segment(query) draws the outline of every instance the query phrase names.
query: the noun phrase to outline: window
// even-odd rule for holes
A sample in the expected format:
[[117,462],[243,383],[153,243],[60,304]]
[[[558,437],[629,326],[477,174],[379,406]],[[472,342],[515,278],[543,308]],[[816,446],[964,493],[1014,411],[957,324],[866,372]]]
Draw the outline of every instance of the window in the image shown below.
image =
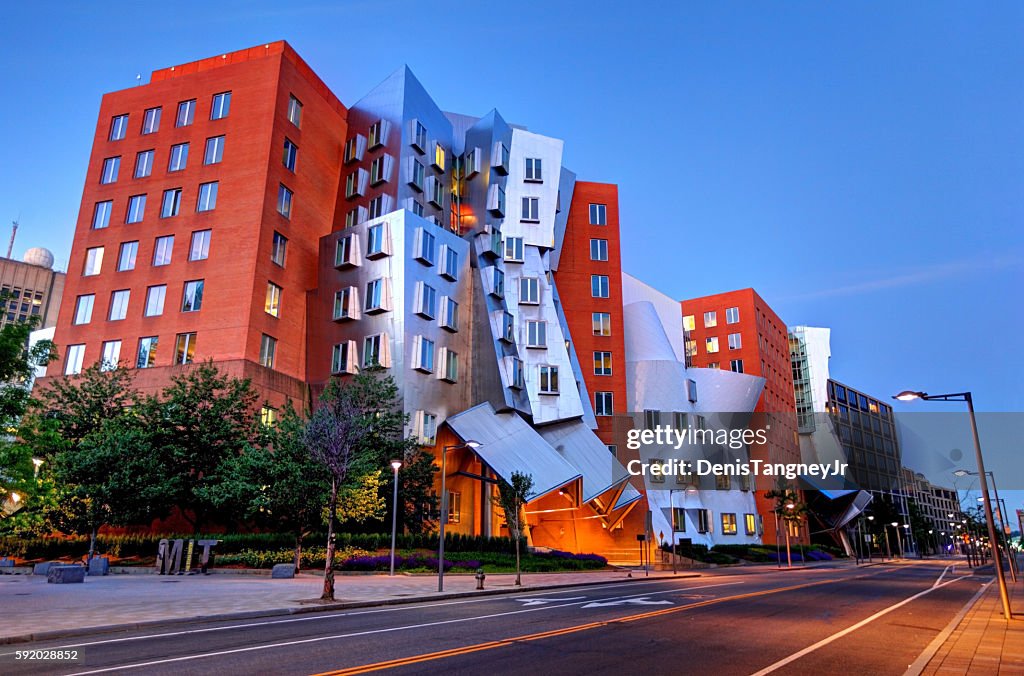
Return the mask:
[[595,225],[606,225],[606,205],[602,204],[590,204],[589,206],[590,224]]
[[613,415],[613,392],[595,392],[595,415],[600,416],[609,416]]
[[453,332],[458,331],[458,304],[452,297],[443,297],[441,303],[441,310],[440,323],[441,327]]
[[438,142],[435,142],[431,162],[432,166],[444,173],[446,166],[446,151],[442,145]]
[[273,368],[276,360],[276,355],[277,339],[265,334],[261,334],[261,340],[259,362],[262,366],[269,368]]
[[222,160],[225,140],[225,136],[216,136],[207,139],[206,142],[204,156],[204,165],[211,165],[220,163]]
[[334,297],[333,320],[359,319],[359,307],[356,287],[351,286],[336,291]]
[[[665,483],[666,479],[664,474],[658,473],[656,474],[652,472],[649,479],[651,483]],[[663,466],[664,462],[664,458],[656,457],[657,458],[652,458],[651,462],[652,466]]]
[[527,320],[526,324],[527,328],[527,348],[547,348],[546,335],[546,321]]
[[470,179],[480,172],[482,160],[480,148],[470,148],[465,151],[463,158],[463,178]]
[[715,474],[716,490],[731,490],[732,486],[731,481],[731,476],[727,475]]
[[145,110],[141,133],[144,135],[155,133],[159,130],[162,109],[159,107],[158,107]]
[[521,220],[529,222],[539,222],[539,198],[533,197],[523,197],[521,202],[522,206],[521,211]]
[[695,330],[695,324],[694,315],[687,315],[683,317],[683,327],[684,331],[691,331]]
[[427,130],[424,125],[417,120],[415,120],[413,126],[413,132],[412,139],[410,144],[420,152],[425,152],[428,146],[428,137]]
[[755,514],[747,513],[745,516],[745,531],[747,535],[757,535],[757,523]]
[[520,296],[519,300],[520,304],[539,304],[539,279],[535,277],[524,277],[520,279]]
[[274,317],[279,317],[282,291],[282,287],[277,285],[272,282],[268,282],[266,291],[265,312]]
[[436,240],[433,234],[422,228],[417,230],[417,237],[415,254],[415,258],[429,265],[433,264],[435,259],[436,245]]
[[367,257],[382,256],[390,253],[390,247],[386,236],[385,223],[378,223],[368,228],[367,235]]
[[506,237],[504,241],[504,260],[511,262],[524,262],[524,241],[522,237]]
[[100,184],[110,184],[116,182],[118,177],[120,162],[120,157],[105,158],[103,162]]
[[218,182],[200,183],[196,212],[203,212],[215,210],[217,201],[218,189]]
[[612,353],[608,351],[596,351],[593,353],[594,357],[594,374],[608,376],[612,375]]
[[384,120],[379,120],[370,126],[368,133],[368,148],[372,150],[386,143],[386,138],[388,123]]
[[84,360],[85,344],[68,345],[64,373],[66,375],[76,375],[80,373],[82,369]]
[[301,121],[303,104],[293,95],[290,94],[287,111],[287,118],[295,127],[301,127]]
[[143,178],[151,175],[153,166],[154,154],[154,150],[146,150],[137,153],[135,167],[134,178]]
[[286,237],[275,231],[273,235],[271,257],[272,262],[279,266],[283,267],[285,266],[287,246],[288,241]]
[[166,292],[166,285],[159,285],[157,286],[151,286],[147,288],[146,307],[145,305],[144,316],[149,317],[162,315],[164,307]]
[[185,365],[193,363],[196,341],[196,332],[178,334],[176,338],[175,357],[174,365]]
[[503,312],[500,339],[508,343],[512,343],[515,341],[514,320],[513,315],[507,312]]
[[717,353],[719,350],[719,341],[718,337],[707,337],[705,343],[706,341],[706,352],[710,354]]
[[335,267],[339,267],[359,264],[358,243],[357,235],[352,234],[339,238],[336,244]]
[[112,208],[112,201],[103,201],[95,204],[92,225],[92,229],[102,229],[108,227],[109,225]]
[[129,116],[128,114],[114,116],[112,119],[109,136],[109,140],[112,141],[122,140],[126,135]]
[[100,274],[103,259],[104,247],[87,248],[85,261],[82,276],[92,276]]
[[730,361],[730,370],[737,373],[744,373],[743,359],[735,359]]
[[609,277],[605,275],[592,275],[592,297],[599,298],[609,298]]
[[189,142],[173,145],[171,147],[168,169],[168,172],[174,172],[186,169],[189,147]]
[[183,127],[191,125],[194,119],[196,100],[192,99],[193,100],[181,101],[178,105],[175,127]]
[[148,368],[155,365],[158,345],[158,336],[140,338],[136,364],[136,368]]
[[699,533],[708,533],[711,529],[711,512],[707,509],[697,509],[697,528]]
[[685,533],[686,529],[685,508],[679,507],[673,507],[672,512],[672,530],[673,534],[680,532]]
[[230,107],[231,97],[231,92],[224,92],[213,95],[213,98],[210,119],[215,120],[222,119],[228,116]]
[[425,372],[432,372],[434,365],[434,352],[435,346],[434,342],[423,336],[415,336],[413,343],[413,368]]
[[182,188],[172,188],[164,191],[161,206],[161,218],[167,218],[179,215],[182,193]]
[[436,177],[430,177],[427,181],[427,196],[429,202],[439,209],[443,209],[445,204],[445,197],[446,191],[444,181]]
[[458,378],[458,354],[448,349],[442,348],[442,356],[441,371],[439,375],[440,378],[449,382],[457,382]]
[[726,309],[726,324],[735,324],[739,322],[739,307],[730,307]]
[[375,158],[370,165],[370,185],[375,186],[388,181],[390,172],[391,158],[389,155],[385,154]]
[[542,182],[542,162],[541,158],[525,158],[525,180],[531,182]]
[[212,230],[200,230],[192,233],[189,257],[189,261],[206,260],[209,255],[210,242],[212,233]]
[[539,394],[558,394],[559,390],[558,375],[558,367],[551,365],[541,365],[540,368]]
[[365,304],[365,310],[372,313],[377,312],[382,312],[390,310],[390,296],[389,292],[390,278],[379,278],[367,282]]
[[509,363],[510,365],[510,388],[521,389],[525,387],[525,382],[524,365],[522,360],[517,358],[511,358]]
[[201,310],[204,288],[204,280],[193,280],[185,282],[182,300],[181,312],[195,312]]
[[378,195],[370,200],[368,214],[370,219],[375,219],[387,213],[386,202],[390,196],[388,195]]
[[153,262],[153,267],[168,265],[171,263],[174,239],[174,235],[158,237],[155,242]]
[[142,221],[144,217],[146,199],[146,195],[142,194],[129,197],[127,213],[125,223],[130,224],[137,223]]
[[346,141],[343,154],[343,160],[345,164],[355,161],[362,161],[365,148],[365,137],[358,134]]
[[608,261],[608,241],[604,239],[590,239],[590,259],[593,261]]
[[454,281],[458,279],[459,258],[458,252],[449,246],[445,246],[443,254],[441,258],[441,264],[439,274],[449,279]]
[[592,314],[592,319],[593,335],[598,336],[611,336],[611,318],[610,313],[597,312]]
[[684,345],[685,357],[694,357],[697,353],[696,341],[691,339],[686,339]]
[[449,491],[448,493],[447,508],[447,523],[451,523],[456,524],[461,522],[461,492]]
[[509,165],[510,153],[508,148],[503,142],[497,142],[494,146],[492,156],[492,165],[498,174],[508,175],[509,170]]
[[77,296],[73,324],[77,325],[88,324],[91,320],[95,297],[94,293],[86,295]]
[[382,367],[386,367],[390,366],[390,357],[389,353],[390,345],[386,334],[377,334],[369,336],[364,339],[363,350],[363,368]]
[[356,373],[356,369],[354,349],[354,341],[346,341],[342,343],[334,345],[332,349],[332,353],[331,370],[332,374]]
[[293,192],[283,184],[279,185],[279,190],[277,204],[277,212],[286,218],[290,218],[292,210]]
[[733,350],[742,348],[742,339],[740,333],[732,333],[728,335],[728,341],[729,349]]
[[123,290],[116,290],[112,292],[108,316],[108,320],[113,321],[123,320],[126,318],[130,297],[130,290],[125,289]]
[[504,189],[500,184],[492,183],[488,189],[488,195],[487,208],[493,215],[500,216],[504,216],[506,204],[506,194]]
[[121,340],[111,340],[102,343],[100,366],[100,371],[105,371],[114,370],[118,366],[120,358]]
[[426,318],[431,319],[436,316],[437,302],[437,293],[435,288],[423,282],[418,282],[416,286],[416,313]]
[[704,312],[704,328],[711,328],[717,326],[717,313],[714,311]]
[[408,184],[421,192],[424,190],[425,182],[425,167],[419,161],[414,158],[409,158],[408,173]]
[[749,492],[751,489],[751,479],[750,475],[739,475],[740,485],[740,490],[742,491]]
[[725,535],[737,535],[737,519],[735,513],[721,513],[722,533]]
[[264,427],[272,427],[276,425],[278,420],[278,413],[276,409],[272,407],[264,405],[260,411],[260,424]]
[[284,142],[282,162],[285,167],[290,171],[294,172],[296,165],[298,148],[290,139],[285,138]]
[[121,243],[119,253],[117,271],[129,271],[135,268],[136,259],[138,248],[138,242],[135,241]]

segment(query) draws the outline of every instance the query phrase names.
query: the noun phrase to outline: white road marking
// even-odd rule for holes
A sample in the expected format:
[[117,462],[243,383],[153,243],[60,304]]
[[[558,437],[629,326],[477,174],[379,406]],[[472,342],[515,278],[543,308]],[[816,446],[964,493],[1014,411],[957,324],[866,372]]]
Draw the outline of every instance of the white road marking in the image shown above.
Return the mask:
[[[378,634],[384,634],[393,632],[462,623],[580,605],[584,602],[571,602],[559,605],[549,605],[478,616],[407,625],[296,640],[203,653],[130,664],[125,664],[71,674],[68,676],[83,676],[127,669],[134,669],[164,664],[189,661],[198,659],[320,642]],[[743,584],[743,580],[689,588],[698,589]],[[654,592],[631,596],[641,596],[676,592],[681,590],[675,589],[661,592]],[[610,597],[602,601],[609,601],[620,597]]]
[[876,613],[845,629],[815,643],[754,673],[750,676],[764,676],[849,634],[883,616],[911,602],[936,590],[957,582],[966,578],[956,578],[913,595]]
[[950,565],[945,568],[940,575],[936,581],[932,586],[933,588],[938,586],[942,581],[945,576],[950,570],[954,566]]
[[993,583],[991,581],[982,585],[978,592],[965,604],[957,614],[933,640],[908,668],[903,676],[919,676],[927,665],[973,606],[982,595]]
[[554,599],[550,598],[515,598],[514,601],[522,602],[524,607],[541,606],[549,603],[571,601],[583,599],[587,597],[581,596],[570,597]]
[[[487,602],[501,598],[495,595],[491,595],[483,597],[468,599],[415,604],[410,604],[333,613],[325,609],[323,613],[309,616],[222,626],[116,638],[50,647],[54,650],[85,647],[143,640],[147,639],[176,637],[263,626],[334,619],[344,617],[393,612],[399,612],[425,608],[451,606]],[[630,583],[631,587],[644,586],[668,581],[675,578],[664,578],[657,580]],[[720,579],[724,576],[705,576],[698,578],[678,578],[677,581],[703,581]],[[587,590],[596,590],[621,587],[621,583],[589,586]],[[16,653],[12,652],[0,653],[0,657],[12,656]],[[552,590],[536,592],[533,596],[540,596]],[[180,618],[182,622],[202,618]],[[695,587],[684,587],[680,589],[692,589]],[[520,599],[532,595],[524,595]]]
[[628,604],[637,605],[674,605],[671,601],[664,600],[654,601],[648,600],[645,595],[644,597],[607,602],[593,602],[586,605],[582,606],[583,609],[604,607],[619,606]]

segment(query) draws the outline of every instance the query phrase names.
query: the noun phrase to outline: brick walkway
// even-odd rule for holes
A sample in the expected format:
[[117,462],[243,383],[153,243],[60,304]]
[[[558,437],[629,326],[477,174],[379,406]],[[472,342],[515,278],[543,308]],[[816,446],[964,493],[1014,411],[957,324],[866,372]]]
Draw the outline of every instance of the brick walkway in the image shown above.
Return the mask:
[[1017,584],[1012,584],[1008,574],[1007,579],[1014,619],[1008,623],[1004,618],[997,585],[994,581],[967,613],[921,672],[925,676],[949,676],[969,674],[973,676],[999,675],[1003,676],[1024,674],[1024,582],[1019,578]]

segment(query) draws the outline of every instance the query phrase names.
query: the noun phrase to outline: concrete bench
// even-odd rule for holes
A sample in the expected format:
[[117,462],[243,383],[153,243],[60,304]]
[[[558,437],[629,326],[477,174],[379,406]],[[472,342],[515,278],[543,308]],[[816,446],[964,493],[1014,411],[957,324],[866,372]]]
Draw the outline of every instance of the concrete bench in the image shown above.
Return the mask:
[[89,563],[87,574],[90,576],[104,576],[108,574],[110,566],[108,557],[94,557]]
[[49,570],[52,565],[58,565],[53,562],[44,562],[40,563],[34,564],[33,569],[33,575],[47,575]]
[[85,567],[78,565],[53,565],[48,569],[47,576],[47,583],[63,584],[68,583],[83,583],[85,579],[86,573]]
[[14,567],[14,560],[4,557],[0,559],[0,568],[7,567]]
[[294,573],[295,569],[294,564],[291,563],[275,564],[272,569],[271,576],[272,579],[287,579],[294,578]]

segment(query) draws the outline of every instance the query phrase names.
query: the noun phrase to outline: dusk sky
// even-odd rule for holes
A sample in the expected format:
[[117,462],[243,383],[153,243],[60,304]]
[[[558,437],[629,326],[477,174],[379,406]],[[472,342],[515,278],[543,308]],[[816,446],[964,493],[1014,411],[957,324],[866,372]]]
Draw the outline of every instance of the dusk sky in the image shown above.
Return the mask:
[[[10,103],[0,113],[8,141],[0,188],[0,241],[6,242],[10,220],[21,220],[14,256],[33,246],[47,246],[66,266],[101,94],[147,81],[151,70],[285,38],[348,106],[399,67],[407,63],[443,109],[479,116],[496,107],[506,119],[566,141],[565,162],[581,179],[619,184],[624,269],[678,299],[754,286],[787,323],[832,327],[832,376],[883,398],[908,387],[933,392],[973,390],[980,410],[1022,412],[1022,293],[1024,278],[1024,87],[1024,6],[1019,3],[678,3],[641,8],[637,3],[409,3],[376,1],[329,3],[178,2],[171,5],[20,3],[5,9],[6,41],[1,78]],[[961,410],[960,406],[916,403],[896,410]]]

